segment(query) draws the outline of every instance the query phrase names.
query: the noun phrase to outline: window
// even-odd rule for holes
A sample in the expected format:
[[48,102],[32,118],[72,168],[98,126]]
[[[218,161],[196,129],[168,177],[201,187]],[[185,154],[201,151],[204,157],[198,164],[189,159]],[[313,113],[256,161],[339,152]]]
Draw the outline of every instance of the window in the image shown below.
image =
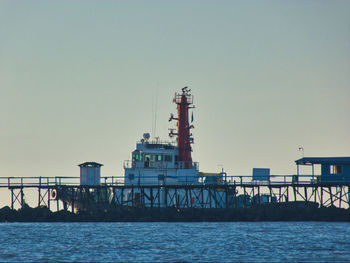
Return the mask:
[[330,170],[331,174],[342,174],[342,166],[340,165],[331,165],[331,172]]
[[142,161],[142,155],[138,152],[134,152],[132,155],[132,160],[135,161]]
[[162,160],[162,155],[160,154],[159,153],[156,157],[156,161],[161,162]]
[[147,168],[149,167],[150,163],[150,155],[149,154],[145,154],[144,159],[144,167]]

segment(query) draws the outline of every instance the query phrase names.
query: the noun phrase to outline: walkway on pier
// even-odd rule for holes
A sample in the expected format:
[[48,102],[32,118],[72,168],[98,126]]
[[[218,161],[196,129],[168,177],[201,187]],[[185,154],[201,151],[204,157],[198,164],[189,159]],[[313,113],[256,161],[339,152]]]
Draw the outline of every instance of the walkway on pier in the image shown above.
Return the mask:
[[[0,188],[7,188],[11,195],[11,208],[23,207],[25,203],[25,193],[29,189],[38,191],[37,205],[50,207],[52,202],[56,202],[56,210],[60,209],[60,200],[66,210],[68,205],[74,208],[74,202],[80,202],[94,198],[93,202],[108,203],[114,207],[123,206],[175,207],[184,208],[190,208],[195,206],[201,208],[219,208],[246,207],[274,202],[281,203],[300,201],[318,203],[322,206],[334,206],[342,208],[350,208],[350,182],[338,181],[332,181],[322,182],[318,176],[271,175],[269,181],[253,181],[251,176],[225,176],[221,182],[209,184],[205,182],[205,177],[199,177],[198,183],[194,184],[170,185],[166,184],[166,176],[155,185],[137,185],[137,178],[134,185],[124,185],[122,176],[101,177],[101,184],[97,186],[80,186],[80,177],[0,177]],[[54,195],[60,192],[70,196],[63,200]]]

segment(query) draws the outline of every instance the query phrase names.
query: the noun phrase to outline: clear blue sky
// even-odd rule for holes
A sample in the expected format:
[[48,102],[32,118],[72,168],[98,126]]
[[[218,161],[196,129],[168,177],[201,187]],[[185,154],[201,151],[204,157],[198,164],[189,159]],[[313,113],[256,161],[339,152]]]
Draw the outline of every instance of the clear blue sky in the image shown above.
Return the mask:
[[2,0],[0,7],[0,176],[79,176],[79,170],[76,165],[85,161],[103,162],[102,174],[106,176],[121,175],[123,161],[129,158],[137,140],[152,128],[152,109],[158,88],[157,135],[167,140],[169,114],[176,112],[172,99],[175,92],[187,85],[193,90],[195,105],[194,160],[199,162],[201,171],[218,171],[221,164],[229,174],[250,174],[253,167],[270,167],[273,174],[290,174],[295,172],[294,160],[300,157],[299,146],[304,147],[306,156],[350,156],[350,1],[145,1],[10,1]]

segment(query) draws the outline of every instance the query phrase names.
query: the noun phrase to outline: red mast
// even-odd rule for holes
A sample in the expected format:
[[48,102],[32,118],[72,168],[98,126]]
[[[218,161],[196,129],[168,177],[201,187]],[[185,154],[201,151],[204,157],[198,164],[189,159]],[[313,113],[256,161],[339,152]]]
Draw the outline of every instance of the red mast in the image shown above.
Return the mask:
[[177,123],[178,129],[177,133],[174,133],[172,129],[169,134],[170,137],[177,135],[177,144],[179,153],[178,158],[179,166],[183,168],[192,168],[192,159],[191,154],[192,150],[191,147],[191,143],[193,143],[193,139],[191,136],[190,128],[194,128],[193,125],[189,125],[189,116],[188,111],[190,108],[194,108],[194,106],[190,106],[193,102],[193,97],[190,93],[190,88],[189,90],[187,86],[182,89],[182,94],[175,93],[175,96],[173,102],[177,104],[178,116],[177,118],[174,118],[172,114],[169,120],[170,121],[174,119],[178,121]]

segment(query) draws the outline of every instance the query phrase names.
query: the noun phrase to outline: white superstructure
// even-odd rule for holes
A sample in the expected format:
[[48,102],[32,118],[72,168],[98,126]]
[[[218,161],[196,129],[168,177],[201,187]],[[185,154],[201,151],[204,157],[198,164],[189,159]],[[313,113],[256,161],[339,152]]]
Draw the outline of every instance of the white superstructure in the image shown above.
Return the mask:
[[124,182],[125,185],[161,185],[165,184],[169,185],[190,184],[194,184],[198,183],[198,163],[193,162],[190,168],[186,168],[184,163],[178,160],[178,148],[173,143],[159,142],[159,140],[151,141],[149,139],[149,134],[144,134],[143,139],[136,144],[136,148],[132,153],[132,159],[124,162],[124,169],[125,173]]

